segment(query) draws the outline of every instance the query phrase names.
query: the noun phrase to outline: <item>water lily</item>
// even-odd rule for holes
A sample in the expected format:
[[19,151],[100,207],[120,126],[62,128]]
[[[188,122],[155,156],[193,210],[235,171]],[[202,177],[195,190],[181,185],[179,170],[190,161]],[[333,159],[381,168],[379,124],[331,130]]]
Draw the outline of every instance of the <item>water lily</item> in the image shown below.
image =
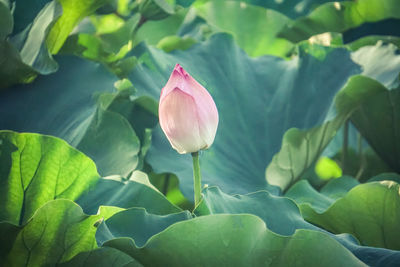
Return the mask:
[[200,150],[209,148],[213,143],[217,129],[218,123],[218,112],[215,104],[211,96],[205,88],[201,85],[177,63],[167,83],[161,92],[159,107],[159,117],[161,128],[167,137],[173,148],[182,154],[196,152]]
[[211,96],[206,89],[191,76],[177,63],[167,83],[161,92],[159,104],[159,119],[161,127],[172,147],[181,154],[192,153],[193,163],[195,206],[199,204],[201,197],[201,177],[198,151],[209,148],[212,144],[216,134],[219,118],[216,106]]

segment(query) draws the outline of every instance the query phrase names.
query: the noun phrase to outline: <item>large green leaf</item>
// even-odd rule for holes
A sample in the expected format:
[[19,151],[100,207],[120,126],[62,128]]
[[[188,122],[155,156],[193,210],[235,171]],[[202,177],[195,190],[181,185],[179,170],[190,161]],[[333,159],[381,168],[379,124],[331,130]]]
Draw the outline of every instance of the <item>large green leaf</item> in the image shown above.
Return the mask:
[[350,119],[360,132],[367,140],[371,146],[384,161],[395,171],[400,172],[400,88],[389,90],[380,84],[377,84],[379,91],[372,97],[363,103],[359,107],[352,115]]
[[[362,66],[363,70],[362,74],[376,80],[389,89],[395,88],[399,86],[400,60],[399,50],[395,45],[389,44],[384,44],[380,41],[375,41],[375,44],[365,46],[352,53],[352,60]],[[359,134],[357,129],[350,123],[348,131],[348,142],[349,148],[347,154],[346,173],[356,176],[362,164],[361,179],[368,178],[378,173],[383,172],[394,171],[388,166],[368,147],[363,146],[363,154],[360,158],[359,151],[356,154],[355,149],[359,150],[358,146]],[[330,157],[335,156],[335,160],[338,160],[340,164],[344,164],[341,161],[341,149],[343,145],[343,127],[337,134],[324,153]]]
[[[146,96],[137,97],[134,93],[129,91],[129,89],[119,88],[125,86],[129,87],[132,84],[126,79],[117,83],[119,92],[110,94],[102,94],[99,101],[102,107],[110,112],[123,116],[130,124],[140,141],[141,146],[140,149],[138,168],[143,168],[143,159],[146,154],[151,142],[151,129],[157,125],[158,121],[157,113],[158,107],[157,101],[150,97]],[[128,164],[131,169],[133,166],[133,161]],[[114,173],[119,170],[117,168],[113,168]],[[124,159],[118,159],[123,163]],[[126,160],[132,160],[128,158]],[[130,146],[132,146],[131,142]]]
[[[11,10],[7,10],[9,14],[3,14],[6,23],[5,32],[0,34],[0,58],[2,58],[0,73],[0,87],[7,87],[16,83],[30,83],[39,74],[47,74],[55,72],[58,67],[57,63],[52,58],[51,53],[56,54],[62,46],[70,33],[80,20],[93,13],[96,9],[110,1],[108,0],[99,0],[79,1],[59,0],[55,1],[39,0],[28,1],[24,0],[14,1],[13,17],[11,19],[15,19],[14,29],[10,29],[10,15]],[[7,6],[2,1],[0,5],[1,13],[6,12]],[[6,40],[5,36],[13,32],[12,36]]]
[[[157,99],[175,64],[179,62],[190,74],[207,88],[215,100],[219,112],[220,122],[215,141],[210,149],[201,154],[200,158],[204,184],[217,185],[226,193],[247,193],[268,188],[264,176],[265,168],[271,160],[274,153],[278,152],[283,133],[291,127],[300,127],[309,128],[323,121],[335,94],[344,84],[349,76],[360,71],[358,66],[351,61],[349,53],[342,49],[333,50],[320,47],[319,59],[300,49],[300,56],[288,61],[275,57],[267,56],[254,59],[249,57],[234,43],[233,38],[225,34],[213,35],[210,40],[184,51],[174,51],[168,54],[151,47],[146,48],[140,59],[143,63],[137,66],[129,77],[140,94],[150,95]],[[192,199],[192,163],[189,155],[179,155],[172,149],[163,133],[158,127],[154,132],[151,146],[146,159],[157,173],[173,172],[180,178],[180,186],[185,196]]]
[[301,205],[301,211],[305,219],[334,233],[349,233],[354,235],[362,244],[370,246],[381,247],[398,250],[400,249],[400,236],[397,230],[400,220],[400,205],[399,184],[391,181],[383,181],[381,182],[375,182],[358,185],[351,190],[342,198],[333,203],[327,210],[321,213],[315,211],[307,204]]
[[[99,215],[93,216],[85,215],[80,207],[71,201],[66,199],[51,201],[42,206],[24,226],[20,226],[17,234],[10,232],[5,233],[4,241],[12,243],[6,244],[2,243],[2,250],[6,245],[11,248],[6,253],[3,263],[7,266],[52,266],[69,260],[81,252],[90,250],[96,247],[94,236],[96,229],[93,224],[101,217]],[[4,224],[0,227],[3,228]]]
[[0,87],[6,87],[16,83],[21,83],[30,82],[38,74],[48,74],[56,71],[58,66],[49,53],[45,44],[45,39],[52,24],[61,14],[61,6],[57,1],[53,1],[44,6],[44,7],[37,15],[31,25],[27,26],[25,30],[12,38],[5,39],[5,37],[0,39],[0,58],[2,58],[2,62],[0,70]]
[[[360,162],[364,164],[363,169],[363,174],[371,174],[368,178],[377,173],[376,171],[385,172],[399,170],[399,160],[398,152],[400,149],[397,142],[398,139],[399,117],[400,108],[398,106],[400,88],[394,89],[399,86],[400,61],[399,50],[393,45],[383,45],[378,43],[376,46],[367,46],[360,49],[352,54],[353,60],[363,66],[363,74],[375,79],[381,83],[373,81],[367,82],[376,88],[372,95],[358,104],[355,98],[350,104],[357,106],[350,118],[353,123],[375,151],[364,149],[361,160],[358,154],[350,150],[347,152],[348,158],[348,165],[356,164],[359,169]],[[356,170],[353,175],[355,176],[358,170]]]
[[269,230],[282,235],[292,235],[296,229],[309,229],[316,230],[316,227],[304,221],[296,204],[287,198],[272,195],[266,191],[261,191],[244,195],[236,195],[232,196],[224,193],[217,187],[209,187],[203,190],[203,198],[199,205],[194,212],[197,215],[204,215],[225,213],[230,214],[241,214],[239,213],[253,214],[261,218],[266,224]]
[[[283,29],[284,25],[290,22],[290,19],[278,12],[260,7],[249,5],[236,1],[210,1],[205,3],[200,3],[196,2],[194,6],[199,16],[206,20],[208,24],[214,27],[219,31],[232,33],[235,38],[238,45],[250,55],[254,57],[267,54],[275,55],[285,57],[294,46],[286,40],[282,39],[276,37],[277,33]],[[221,16],[222,12],[225,15]]]
[[286,132],[283,138],[281,150],[274,157],[266,171],[266,176],[269,183],[280,187],[285,190],[298,180],[308,167],[312,165],[345,121],[359,108],[373,100],[385,89],[379,82],[364,76],[359,75],[351,77],[346,85],[337,95],[335,101],[336,109],[337,113],[335,117],[320,126],[307,130],[301,130],[294,128]]
[[[305,221],[301,215],[297,206],[288,198],[274,196],[265,191],[261,191],[244,195],[236,195],[232,196],[224,193],[216,187],[210,187],[203,190],[203,200],[194,212],[197,215],[219,214],[223,213],[234,214],[252,214],[257,216],[263,220],[272,232],[282,235],[292,235],[298,229],[307,229],[316,230],[327,233],[333,238],[338,241],[356,256],[365,263],[371,266],[379,266],[384,262],[391,265],[400,259],[400,252],[384,249],[361,246],[353,237],[345,234],[334,235]],[[320,190],[327,196],[333,198],[338,198],[342,195],[346,194],[349,189],[359,183],[355,179],[348,177],[342,177],[331,181]],[[295,201],[301,201],[301,197],[308,194],[303,190]],[[310,201],[319,201],[319,193],[317,198],[311,198],[312,194],[308,196]],[[299,182],[293,188],[303,183]],[[389,176],[385,175],[386,179]]]
[[[101,234],[108,232],[107,236],[102,236],[101,241],[106,241],[102,245],[116,248],[130,255],[146,266],[219,266],[223,265],[234,266],[292,266],[300,263],[305,266],[313,266],[317,261],[319,265],[328,266],[364,266],[364,264],[337,242],[324,233],[308,230],[298,230],[291,236],[283,236],[275,234],[266,228],[264,221],[253,215],[210,215],[175,223],[163,231],[153,236],[145,242],[140,236],[144,232],[151,233],[152,228],[142,227],[140,235],[131,233],[140,231],[140,229],[130,228],[129,232],[122,226],[114,222],[114,227],[105,231],[108,222],[120,214],[119,224],[125,224],[131,214],[125,214],[121,213],[116,214],[99,227],[96,237],[98,241]],[[114,233],[118,234],[119,238],[113,238]],[[131,217],[132,222],[136,222],[135,217]],[[136,215],[140,221],[142,215]]]
[[73,33],[68,38],[60,51],[61,54],[74,54],[88,59],[106,63],[110,63],[122,58],[131,48],[135,30],[137,30],[140,18],[139,14],[134,15],[125,21],[121,18],[113,14],[102,16],[92,16],[91,20],[87,19],[77,26]]
[[[321,188],[320,187],[319,192],[313,187],[310,184],[307,180],[300,180],[289,189],[285,194],[285,196],[292,199],[301,206],[306,203],[316,211],[320,213],[324,212],[337,200],[344,197],[351,189],[360,184],[358,180],[349,176],[342,176],[342,177],[331,180]],[[368,182],[393,181],[399,183],[400,181],[400,175],[395,173],[382,173],[369,179]]]
[[104,243],[114,239],[126,239],[126,237],[131,237],[138,246],[142,246],[147,242],[149,238],[165,229],[169,226],[177,222],[190,219],[192,216],[189,211],[184,211],[177,213],[170,214],[162,216],[149,213],[143,208],[130,208],[130,209],[119,212],[109,218],[98,227],[98,231],[96,233],[96,239],[98,244],[102,246]]
[[81,253],[77,255],[69,261],[61,264],[58,266],[65,267],[69,266],[74,267],[85,267],[89,266],[104,267],[138,267],[143,266],[131,257],[117,249],[107,247],[104,247]]
[[283,190],[287,189],[303,175],[309,167],[313,166],[313,165],[326,146],[327,146],[341,126],[346,120],[349,115],[350,111],[345,112],[340,114],[332,120],[321,125],[308,130],[301,130],[296,128],[292,128],[285,132],[282,142],[281,150],[276,154],[275,154],[267,168],[265,174],[268,183],[278,186]]
[[[323,212],[330,206],[334,203],[335,199],[320,193],[310,185],[310,183],[306,180],[300,180],[292,186],[290,188],[285,194],[285,196],[294,200],[298,204],[299,204],[301,208],[303,204],[311,205],[313,209],[319,212]],[[335,188],[338,188],[343,189],[339,186],[335,186]]]
[[349,176],[342,176],[342,177],[334,179],[333,179],[321,188],[320,192],[325,195],[333,199],[338,199],[342,197],[350,190],[354,187],[358,185],[359,183],[357,180]]
[[46,42],[49,49],[52,54],[56,54],[61,48],[70,33],[79,22],[85,17],[93,13],[100,7],[109,2],[111,0],[88,0],[84,1],[76,0],[58,0],[62,6],[63,12],[62,16],[58,19],[52,27],[47,38]]
[[[101,102],[98,106],[94,97],[101,92],[111,92],[115,91],[114,87],[117,77],[109,72],[99,64],[74,57],[63,57],[56,58],[60,64],[60,70],[55,74],[39,77],[34,83],[27,85],[22,85],[0,93],[0,111],[2,115],[0,119],[0,129],[8,129],[23,132],[36,132],[53,135],[62,138],[88,155],[95,161],[102,176],[117,174],[126,176],[138,165],[139,140],[128,121],[121,115],[114,112]],[[134,107],[136,102],[129,101]]]
[[309,38],[314,35],[327,32],[343,32],[347,30],[358,26],[366,22],[374,22],[390,18],[400,18],[400,7],[398,4],[397,0],[360,0],[358,1],[351,1],[327,3],[320,6],[313,11],[307,16],[298,19],[292,23],[288,23],[279,35],[293,42],[298,42]]
[[[138,156],[140,149],[140,143],[139,139],[127,120],[122,116],[117,113],[106,110],[99,107],[91,118],[90,124],[86,129],[82,138],[78,143],[77,148],[85,153],[94,160],[99,168],[99,172],[103,175],[122,174],[120,175],[127,176],[138,164]],[[109,140],[113,137],[112,141]]]
[[[164,215],[181,211],[182,210],[171,203],[157,190],[149,182],[145,174],[134,173],[129,181],[122,181],[116,177],[112,177],[101,179],[99,180],[98,184],[80,197],[77,202],[87,214],[96,214],[101,205],[114,206],[123,208],[142,207],[146,209],[149,213]],[[140,180],[137,178],[143,178]]]
[[[330,2],[329,0],[292,0],[288,1],[280,0],[273,1],[257,0],[234,0],[240,2],[244,3],[242,5],[246,3],[267,8],[272,9],[284,14],[289,17],[294,18],[301,16],[307,15],[310,11],[314,9],[323,3]],[[196,3],[210,2],[210,0],[197,0]],[[344,1],[343,0],[339,0],[338,2]],[[215,0],[213,1],[219,1]]]
[[64,141],[53,137],[36,134],[32,134],[24,133],[20,134],[9,131],[0,131],[0,155],[1,159],[0,172],[0,197],[2,205],[0,211],[0,220],[10,222],[14,224],[23,224],[43,205],[48,201],[59,198],[63,198],[75,200],[99,178],[94,162],[78,151],[71,147]]

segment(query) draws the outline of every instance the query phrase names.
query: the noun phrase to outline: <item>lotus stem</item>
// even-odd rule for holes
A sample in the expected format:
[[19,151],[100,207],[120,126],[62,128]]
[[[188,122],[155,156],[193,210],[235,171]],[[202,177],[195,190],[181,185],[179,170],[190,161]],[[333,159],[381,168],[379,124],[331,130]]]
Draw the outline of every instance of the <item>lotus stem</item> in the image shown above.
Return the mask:
[[191,153],[193,161],[193,168],[194,186],[195,206],[196,207],[199,203],[201,199],[201,176],[199,158],[199,152],[193,152],[195,153]]

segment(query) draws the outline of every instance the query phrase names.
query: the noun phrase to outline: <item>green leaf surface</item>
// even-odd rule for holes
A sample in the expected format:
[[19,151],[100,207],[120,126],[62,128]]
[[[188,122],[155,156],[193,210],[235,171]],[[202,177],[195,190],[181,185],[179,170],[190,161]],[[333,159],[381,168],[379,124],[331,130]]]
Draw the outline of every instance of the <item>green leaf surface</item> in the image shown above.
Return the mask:
[[134,45],[136,45],[143,41],[144,41],[148,44],[155,45],[162,39],[165,37],[177,34],[185,18],[187,13],[187,9],[181,9],[174,14],[164,19],[156,21],[148,21],[141,26],[138,30],[135,35],[134,41]]
[[[347,234],[334,235],[305,221],[301,215],[299,209],[292,201],[285,197],[276,197],[264,191],[257,192],[244,195],[235,195],[233,196],[225,194],[216,187],[210,187],[203,190],[203,200],[194,212],[196,215],[221,214],[252,214],[257,216],[265,222],[268,228],[275,233],[282,235],[292,235],[298,229],[307,229],[320,231],[328,234],[352,252],[356,256],[365,263],[370,266],[377,266],[395,264],[400,258],[400,252],[385,249],[361,246],[355,238]],[[346,177],[331,180],[322,190],[329,197],[338,197],[339,193],[344,195],[357,181],[354,178]],[[305,190],[299,196],[306,195]]]
[[167,173],[156,174],[153,172],[149,172],[149,178],[150,182],[161,192],[165,195],[170,202],[178,206],[184,210],[194,210],[194,204],[185,198],[180,190],[179,185],[179,181],[175,174]]
[[102,62],[109,63],[114,62],[124,57],[124,55],[132,48],[132,40],[134,40],[134,33],[138,26],[140,17],[138,13],[125,21],[118,16],[111,14],[112,15],[98,16],[99,17],[92,16],[90,22],[87,18],[75,29],[73,34],[69,36],[65,43],[60,51],[61,54],[72,54],[92,60]]
[[329,143],[343,124],[352,114],[356,114],[358,109],[362,107],[367,103],[374,101],[381,92],[386,90],[379,82],[364,76],[358,75],[350,78],[348,82],[345,86],[337,95],[335,99],[336,115],[334,118],[317,127],[307,130],[301,130],[294,128],[286,132],[283,138],[281,150],[275,155],[266,171],[266,176],[269,183],[275,185],[279,186],[284,190],[289,187],[303,175],[306,169],[311,166]]
[[272,195],[266,191],[261,191],[244,195],[236,195],[232,196],[224,193],[217,187],[208,187],[202,191],[203,196],[202,200],[195,210],[194,213],[199,216],[213,214],[254,214],[262,219],[270,230],[278,234],[285,235],[292,235],[296,229],[309,229],[316,230],[316,227],[304,221],[296,204],[287,198]]
[[[245,4],[249,4],[259,6],[266,8],[272,9],[284,14],[291,18],[295,18],[301,16],[307,15],[311,11],[323,3],[330,2],[329,0],[292,0],[288,1],[280,0],[273,1],[257,0],[234,0]],[[213,2],[210,0],[197,0],[196,3]],[[336,2],[340,2],[344,0],[340,0]],[[216,2],[217,0],[213,0]]]
[[330,198],[335,199],[335,200],[345,196],[345,194],[354,187],[360,184],[357,180],[349,176],[342,176],[342,177],[335,179],[333,179],[321,188],[320,192]]
[[[40,77],[32,84],[14,87],[9,90],[0,93],[0,111],[2,115],[0,119],[0,129],[8,129],[23,132],[37,132],[56,136],[64,139],[75,147],[79,147],[81,151],[90,156],[96,162],[100,175],[104,176],[112,174],[127,176],[138,165],[139,142],[138,137],[127,120],[121,115],[95,102],[100,93],[115,92],[114,83],[119,79],[99,64],[71,56],[61,56],[56,59],[60,64],[60,70],[54,74]],[[130,105],[123,105],[137,107],[136,102],[129,101]],[[129,95],[124,98],[129,99]]]
[[[278,12],[260,7],[249,5],[236,1],[210,1],[203,4],[196,2],[194,6],[199,16],[203,18],[210,26],[215,27],[214,31],[219,31],[231,33],[235,37],[237,44],[251,56],[254,57],[267,54],[285,57],[293,47],[291,43],[283,39],[277,38],[277,34],[283,29],[284,25],[290,22],[290,19]],[[220,16],[223,12],[224,16]]]
[[287,39],[293,42],[298,42],[302,40],[305,40],[314,35],[327,32],[343,32],[349,29],[354,28],[366,22],[374,22],[390,18],[400,18],[400,7],[396,0],[361,0],[359,1],[350,1],[326,3],[320,6],[310,13],[308,16],[299,18],[293,22],[286,25],[279,35],[279,36]]
[[44,6],[44,7],[37,15],[31,24],[22,32],[10,39],[6,40],[0,40],[0,58],[2,58],[2,62],[0,70],[0,87],[6,87],[16,83],[24,83],[31,82],[34,77],[38,74],[48,74],[56,71],[58,66],[49,53],[46,46],[45,41],[48,32],[56,19],[60,16],[62,11],[61,6],[58,2],[52,1]]
[[[105,176],[118,173],[124,176],[126,176],[134,170],[138,164],[139,160],[138,156],[140,149],[140,143],[139,139],[127,120],[122,116],[117,113],[106,110],[99,107],[92,117],[90,123],[85,132],[82,138],[77,145],[77,149],[86,152],[88,156],[94,160],[99,167],[99,173]],[[113,141],[109,142],[111,137],[118,142]]]
[[140,18],[141,17],[137,14],[124,21],[126,22],[120,28],[115,31],[110,33],[106,33],[100,36],[100,38],[105,49],[105,51],[109,52],[118,53],[124,45],[128,45],[129,41],[131,41],[134,37],[134,32],[138,25]]
[[129,240],[125,237],[131,237],[136,245],[143,246],[149,238],[165,229],[169,226],[177,222],[187,220],[192,218],[191,212],[185,211],[161,216],[149,213],[144,208],[131,208],[124,211],[119,212],[115,214],[100,225],[96,233],[96,237],[97,243],[101,246],[110,240],[122,238],[121,239]]
[[273,157],[271,162],[268,166],[265,173],[266,178],[269,184],[279,186],[283,191],[289,187],[301,177],[310,166],[312,166],[324,149],[334,137],[336,133],[345,121],[350,112],[351,111],[347,111],[340,114],[332,120],[324,123],[320,126],[315,127],[308,130],[301,130],[296,128],[292,128],[285,132],[282,142],[281,150]]
[[21,134],[9,131],[0,131],[0,176],[1,181],[0,192],[0,197],[2,205],[0,211],[0,220],[10,222],[14,224],[24,224],[36,211],[39,208],[47,202],[54,199],[61,198],[75,200],[86,190],[97,181],[99,177],[94,162],[80,152],[71,147],[64,141],[53,137],[36,134],[21,133]]
[[[203,190],[203,200],[194,212],[197,215],[220,214],[220,213],[231,214],[252,214],[257,216],[265,222],[268,228],[275,233],[282,235],[292,235],[298,229],[307,229],[320,231],[328,234],[352,252],[356,256],[365,263],[370,266],[385,266],[395,264],[400,258],[400,252],[386,249],[361,246],[355,238],[347,234],[334,235],[305,221],[301,215],[299,209],[292,201],[285,197],[276,197],[264,191],[257,192],[244,195],[227,195],[214,186]],[[321,191],[329,197],[338,197],[339,193],[344,195],[357,181],[354,178],[346,177],[331,180]],[[306,195],[307,191],[302,191],[299,196]],[[311,198],[309,200],[317,200]]]
[[[168,201],[163,194],[154,188],[147,179],[143,184],[133,177],[127,181],[122,181],[116,177],[110,177],[108,178],[100,179],[96,186],[94,187],[80,198],[77,202],[87,214],[96,214],[100,205],[115,206],[123,208],[142,207],[152,214],[164,215],[181,211],[180,209]],[[148,178],[144,173],[146,179]]]
[[[127,88],[119,88],[116,86],[119,91],[116,93],[109,94],[105,93],[100,96],[99,102],[101,107],[115,114],[118,114],[126,119],[126,120],[134,130],[140,141],[141,146],[138,160],[139,160],[137,168],[142,168],[144,163],[143,161],[151,142],[151,129],[157,125],[158,121],[157,110],[158,112],[158,103],[153,98],[146,96],[137,96],[129,90],[132,85],[129,81],[125,79],[128,83]],[[125,167],[131,168],[135,166],[133,161],[127,165],[130,165]],[[115,174],[120,172],[117,168],[113,168]],[[124,163],[124,158],[119,158]],[[131,159],[126,158],[125,162]],[[116,155],[115,158],[118,158]]]
[[[333,97],[351,75],[360,72],[359,67],[350,60],[348,52],[342,49],[332,50],[321,47],[320,58],[316,58],[300,50],[300,56],[288,61],[276,57],[266,56],[255,59],[249,57],[233,42],[233,38],[225,34],[213,35],[210,40],[183,51],[174,51],[168,54],[151,47],[146,47],[140,59],[143,63],[137,66],[129,76],[139,94],[150,95],[157,99],[175,64],[179,63],[210,92],[214,99],[219,112],[220,121],[215,141],[211,148],[200,155],[200,161],[204,184],[217,185],[226,193],[247,193],[268,188],[264,175],[266,166],[271,160],[274,153],[278,152],[283,133],[291,127],[309,128],[323,121],[327,113]],[[157,127],[154,132],[151,147],[146,158],[156,173],[173,173],[178,176],[183,194],[191,199],[193,195],[192,176],[192,163],[189,155],[179,155],[170,146],[162,131]]]
[[[45,42],[47,35],[55,20],[57,20],[60,16],[62,12],[62,9],[59,3],[54,1],[46,5],[37,16],[33,22],[32,26],[30,27],[25,40],[23,44],[20,48],[20,54],[23,61],[27,65],[31,66],[41,74],[48,74],[54,72],[57,68],[57,64],[51,57],[47,49]],[[17,46],[21,44],[16,43]]]
[[136,2],[137,6],[137,11],[147,20],[160,20],[166,18],[171,15],[174,14],[174,5],[175,1],[163,0],[142,0]]
[[81,253],[77,255],[69,261],[61,264],[58,266],[65,267],[84,267],[88,266],[105,267],[138,267],[143,266],[131,257],[117,249],[107,247],[103,247],[97,249]]
[[[234,266],[292,266],[299,263],[303,266],[313,266],[317,261],[319,265],[328,266],[363,266],[365,265],[341,245],[326,234],[308,230],[298,230],[291,236],[287,237],[275,234],[266,228],[264,221],[253,215],[220,215],[204,216],[176,223],[159,233],[153,236],[145,243],[136,241],[135,237],[126,232],[119,238],[111,239],[105,242],[104,246],[114,247],[132,256],[146,266],[163,266],[167,265],[174,266],[221,266],[225,265]],[[119,213],[109,219],[106,223],[118,215],[123,215]],[[121,225],[118,232],[124,231]],[[96,238],[103,229],[99,229]]]
[[193,44],[197,43],[195,42],[197,41],[190,37],[184,37],[184,38],[177,36],[173,35],[175,36],[168,36],[160,40],[157,45],[157,48],[164,50],[166,52],[170,52],[177,49],[184,50],[190,48]]
[[310,185],[310,183],[306,180],[300,180],[291,187],[285,194],[285,196],[293,200],[302,207],[302,204],[311,205],[313,209],[319,212],[322,212],[332,205],[335,200],[325,195],[320,193]]
[[395,171],[400,172],[400,88],[389,90],[382,85],[376,82],[376,87],[379,88],[375,95],[364,102],[360,106],[351,116],[351,121],[365,138],[371,146],[384,161]]
[[61,3],[63,12],[62,16],[57,20],[51,29],[47,38],[46,43],[49,49],[52,54],[56,54],[60,49],[64,43],[68,36],[77,24],[85,17],[93,13],[100,7],[109,2],[109,0],[88,0],[84,1],[76,0],[57,0]]
[[[12,244],[8,244],[12,247],[8,252],[4,262],[6,266],[52,266],[70,260],[76,255],[81,252],[90,250],[96,247],[94,237],[96,229],[93,225],[100,216],[91,216],[85,215],[80,207],[71,201],[63,199],[51,201],[42,206],[27,223],[26,225],[21,226],[16,237],[13,232],[5,234],[7,242],[14,239]],[[8,235],[14,235],[10,239]]]
[[380,182],[375,182],[358,185],[351,190],[342,198],[333,203],[325,212],[315,211],[308,205],[300,205],[301,211],[305,219],[334,233],[349,233],[354,235],[363,245],[387,248],[396,250],[400,250],[400,237],[397,229],[400,222],[400,207],[399,184],[392,181],[384,181]]

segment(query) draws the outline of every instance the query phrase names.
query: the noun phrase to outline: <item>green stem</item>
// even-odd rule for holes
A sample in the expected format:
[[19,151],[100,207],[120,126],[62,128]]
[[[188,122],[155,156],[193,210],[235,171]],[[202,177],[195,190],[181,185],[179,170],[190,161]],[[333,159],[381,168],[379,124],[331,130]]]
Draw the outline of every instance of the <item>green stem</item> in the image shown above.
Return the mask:
[[192,153],[193,164],[193,168],[194,186],[195,204],[195,208],[198,205],[201,199],[201,176],[199,160],[199,154],[198,152],[194,152],[195,153]]
[[135,27],[133,31],[131,36],[131,40],[134,41],[135,36],[138,31],[140,28],[147,20],[145,17],[141,16],[138,23]]
[[365,169],[365,163],[366,163],[363,151],[362,142],[362,136],[359,132],[358,134],[358,153],[360,162],[360,166],[358,171],[355,177],[355,179],[360,180],[361,177]]
[[347,170],[346,166],[347,162],[348,142],[349,123],[349,122],[347,119],[344,125],[343,143],[342,152],[342,156],[341,160],[342,166],[342,172],[343,174],[347,174]]
[[170,175],[168,172],[168,175],[167,173],[164,181],[162,193],[166,196],[168,191],[168,188],[170,179]]

